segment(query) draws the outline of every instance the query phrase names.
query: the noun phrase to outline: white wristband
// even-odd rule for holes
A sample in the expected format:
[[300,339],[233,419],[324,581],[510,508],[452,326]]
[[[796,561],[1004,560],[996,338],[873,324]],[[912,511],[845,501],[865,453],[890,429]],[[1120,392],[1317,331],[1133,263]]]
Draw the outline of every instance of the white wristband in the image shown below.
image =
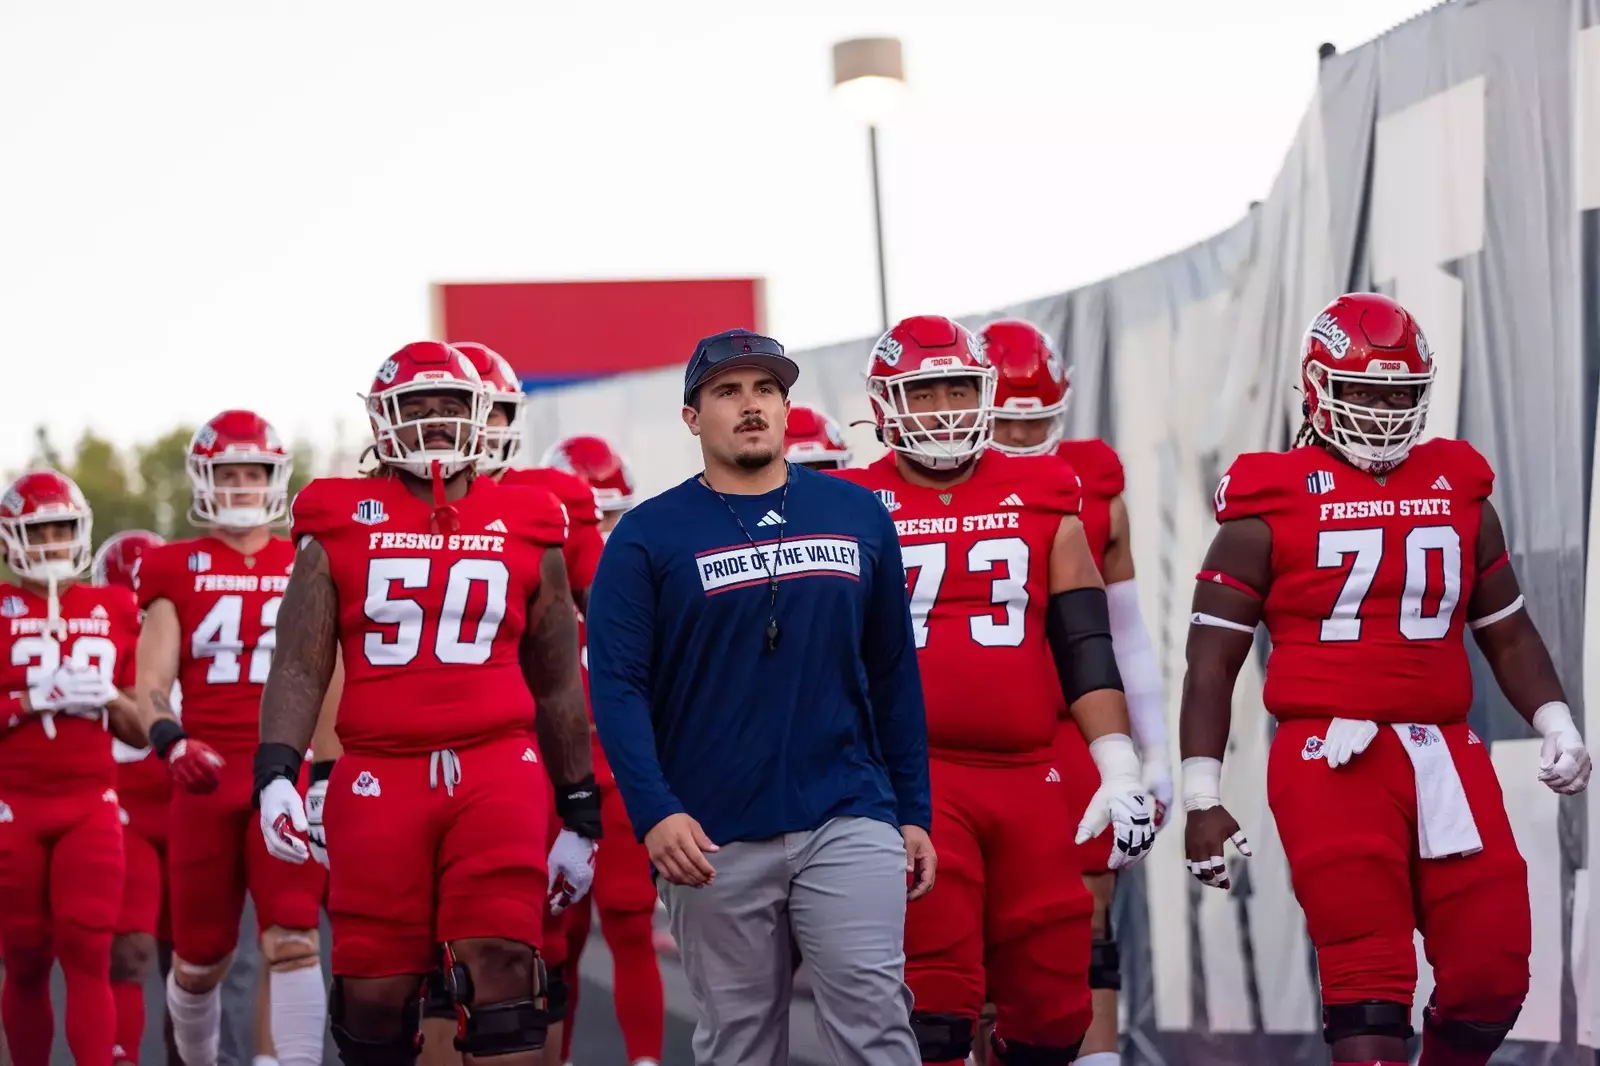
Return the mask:
[[1130,782],[1137,786],[1141,777],[1141,763],[1131,737],[1125,734],[1114,733],[1101,736],[1089,744],[1089,751],[1099,771],[1103,786],[1116,781]]
[[1578,732],[1567,704],[1560,702],[1552,702],[1542,705],[1534,714],[1530,723],[1542,737],[1547,737],[1557,732],[1569,731],[1574,733]]
[[1186,811],[1198,811],[1220,806],[1220,783],[1222,764],[1220,760],[1208,757],[1190,757],[1183,760],[1181,768],[1183,805]]

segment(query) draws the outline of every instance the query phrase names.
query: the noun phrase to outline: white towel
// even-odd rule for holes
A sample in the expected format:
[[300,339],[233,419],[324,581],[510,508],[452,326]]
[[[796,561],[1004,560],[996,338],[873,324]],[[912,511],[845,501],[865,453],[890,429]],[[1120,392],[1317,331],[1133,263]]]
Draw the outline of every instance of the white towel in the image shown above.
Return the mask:
[[1475,854],[1482,850],[1482,842],[1454,759],[1439,728],[1433,725],[1392,724],[1412,762],[1417,791],[1419,853],[1423,859],[1438,859]]

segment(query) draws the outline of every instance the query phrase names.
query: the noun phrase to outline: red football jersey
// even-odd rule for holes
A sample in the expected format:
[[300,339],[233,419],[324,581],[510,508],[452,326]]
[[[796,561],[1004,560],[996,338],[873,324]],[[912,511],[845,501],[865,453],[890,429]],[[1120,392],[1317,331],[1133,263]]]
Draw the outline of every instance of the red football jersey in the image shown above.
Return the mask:
[[1081,491],[1077,476],[1056,456],[1012,457],[988,451],[967,481],[948,489],[913,486],[900,475],[893,453],[865,468],[832,472],[875,491],[890,511],[900,538],[924,689],[930,750],[943,757],[993,762],[1045,756],[1051,747],[1064,702],[1046,635],[1050,553],[1063,517],[1079,512]]
[[316,479],[298,494],[292,508],[294,538],[313,536],[327,553],[340,604],[339,630],[345,675],[336,729],[344,748],[351,753],[414,754],[467,746],[531,729],[536,709],[517,657],[528,605],[538,590],[544,551],[563,546],[567,517],[550,494],[475,478],[468,493],[456,503],[457,533],[433,532],[433,506],[416,498],[397,477]]
[[256,555],[246,556],[215,537],[203,537],[154,547],[142,557],[135,577],[140,606],[147,608],[158,599],[170,600],[177,612],[181,635],[178,680],[185,697],[184,729],[227,756],[250,756],[259,741],[259,703],[275,648],[277,615],[293,564],[294,552],[290,541],[276,536]]
[[1123,493],[1125,486],[1123,467],[1115,451],[1101,439],[1064,440],[1058,445],[1055,455],[1067,461],[1082,483],[1082,505],[1079,514],[1097,569],[1104,572],[1104,560],[1110,534],[1110,506],[1112,501]]
[[604,541],[599,528],[601,516],[592,489],[587,481],[571,473],[547,467],[507,469],[499,480],[502,485],[543,489],[555,497],[567,511],[568,531],[563,553],[570,585],[577,589],[588,588],[593,582]]
[[1264,603],[1264,620],[1273,644],[1266,671],[1264,703],[1279,718],[1347,716],[1382,722],[1439,724],[1464,719],[1472,701],[1473,685],[1463,638],[1467,609],[1477,575],[1476,558],[1482,508],[1491,491],[1494,476],[1486,460],[1465,441],[1437,439],[1416,445],[1402,465],[1380,478],[1356,469],[1316,445],[1278,453],[1248,453],[1237,458],[1216,489],[1214,505],[1219,522],[1259,516],[1272,530],[1272,582]]
[[[133,688],[140,615],[132,593],[125,588],[74,583],[60,592],[60,617],[66,628],[65,638],[47,632],[48,603],[44,597],[17,585],[0,583],[0,608],[6,652],[0,659],[0,693],[17,700],[31,687],[44,683],[66,661],[98,668],[118,689]],[[0,724],[0,789],[42,792],[88,788],[109,789],[115,786],[116,770],[112,755],[112,738],[100,720],[57,714],[52,717],[57,736],[52,740],[44,730],[42,715],[16,713]]]

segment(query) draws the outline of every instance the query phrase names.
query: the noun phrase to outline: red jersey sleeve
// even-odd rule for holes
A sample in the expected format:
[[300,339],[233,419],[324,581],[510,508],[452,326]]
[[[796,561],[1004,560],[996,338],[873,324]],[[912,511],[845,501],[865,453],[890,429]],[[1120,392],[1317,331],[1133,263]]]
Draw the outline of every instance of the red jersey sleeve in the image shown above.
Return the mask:
[[1107,499],[1122,495],[1125,488],[1125,475],[1120,459],[1110,445],[1098,438],[1063,442],[1057,454],[1069,463],[1082,481],[1083,491],[1088,494]]
[[1442,440],[1438,442],[1448,446],[1451,466],[1459,470],[1461,483],[1460,490],[1476,500],[1487,500],[1491,495],[1495,478],[1493,470],[1486,458],[1470,443],[1464,440]]
[[297,547],[303,537],[326,535],[343,525],[348,516],[338,517],[341,513],[335,501],[343,496],[341,490],[345,479],[318,478],[309,483],[296,494],[291,506],[291,539]]
[[140,606],[133,592],[119,586],[110,586],[106,588],[108,611],[113,617],[115,632],[118,636],[118,655],[113,675],[113,683],[119,690],[132,691],[136,682],[136,661],[137,645],[141,627],[140,616]]
[[1008,479],[1017,485],[1017,494],[1024,502],[1025,509],[1033,512],[1065,516],[1080,514],[1083,502],[1083,482],[1073,466],[1055,454],[1025,457],[1008,457],[1005,471]]
[[1220,479],[1213,496],[1214,513],[1218,523],[1252,517],[1263,518],[1288,506],[1291,501],[1288,478],[1290,453],[1259,452],[1242,454],[1236,458],[1226,474]]
[[183,549],[174,545],[163,545],[141,554],[133,573],[136,607],[146,609],[158,599],[171,599],[175,563]]
[[508,533],[539,549],[565,547],[568,535],[569,516],[565,507],[548,491],[528,486],[502,486],[499,490],[515,501],[511,511],[516,516],[514,522],[508,524]]

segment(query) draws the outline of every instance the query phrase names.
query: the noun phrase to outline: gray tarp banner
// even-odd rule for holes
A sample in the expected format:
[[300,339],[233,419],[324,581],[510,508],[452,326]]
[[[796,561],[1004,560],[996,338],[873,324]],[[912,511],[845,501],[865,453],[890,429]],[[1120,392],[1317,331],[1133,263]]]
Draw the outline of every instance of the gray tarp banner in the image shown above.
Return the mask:
[[[1440,376],[1428,423],[1431,434],[1470,438],[1499,472],[1494,495],[1531,611],[1552,651],[1577,714],[1600,690],[1600,626],[1600,540],[1592,499],[1600,336],[1600,0],[1462,0],[1440,6],[1360,49],[1324,61],[1319,87],[1270,195],[1229,231],[1168,258],[1089,287],[965,320],[973,326],[1006,314],[1030,318],[1056,336],[1074,370],[1071,434],[1106,437],[1123,457],[1144,611],[1156,642],[1175,718],[1191,584],[1213,530],[1209,501],[1218,476],[1239,451],[1282,448],[1299,423],[1296,355],[1301,332],[1321,304],[1348,288],[1390,292],[1417,313],[1439,358]],[[1182,872],[1180,830],[1169,831],[1118,897],[1132,1063],[1325,1063],[1314,965],[1265,798],[1265,757],[1273,726],[1261,703],[1261,660],[1247,666],[1239,684],[1224,801],[1242,822],[1257,852],[1230,894],[1201,890]],[[1600,794],[1561,800],[1535,781],[1539,742],[1505,702],[1480,660],[1474,726],[1490,745],[1519,845],[1528,861],[1534,918],[1533,988],[1499,1063],[1592,1062],[1600,950],[1595,950],[1585,849]],[[658,491],[698,470],[696,447],[678,423],[679,372],[665,369],[531,396],[528,404],[531,454],[565,433],[603,433],[628,452],[647,492]],[[864,339],[803,354],[797,401],[818,403],[846,422],[869,417],[860,375],[871,341]],[[881,453],[868,427],[848,431],[860,461]],[[1433,983],[1419,944],[1418,1019]]]

